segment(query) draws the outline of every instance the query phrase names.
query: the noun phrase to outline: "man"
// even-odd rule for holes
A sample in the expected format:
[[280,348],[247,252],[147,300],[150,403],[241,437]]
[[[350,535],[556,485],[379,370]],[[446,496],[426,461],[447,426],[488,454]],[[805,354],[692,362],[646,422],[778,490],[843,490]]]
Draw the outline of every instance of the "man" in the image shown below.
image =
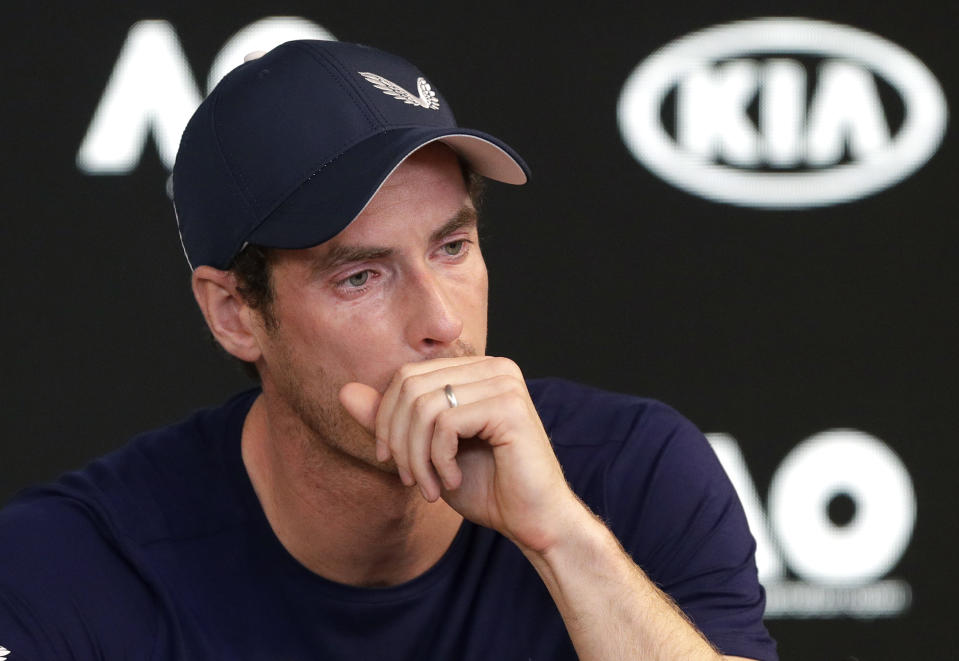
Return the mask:
[[411,64],[383,52],[347,43],[291,42],[234,70],[206,99],[186,128],[174,172],[175,207],[197,301],[215,339],[232,355],[254,366],[262,386],[177,425],[147,434],[86,469],[21,497],[0,515],[0,644],[23,658],[268,659],[696,659],[775,658],[775,647],[761,623],[764,602],[742,509],[701,434],[665,406],[552,380],[526,382],[514,362],[486,355],[487,274],[477,237],[476,175],[513,183],[526,181],[527,167],[511,149],[493,137],[456,127],[445,101]]

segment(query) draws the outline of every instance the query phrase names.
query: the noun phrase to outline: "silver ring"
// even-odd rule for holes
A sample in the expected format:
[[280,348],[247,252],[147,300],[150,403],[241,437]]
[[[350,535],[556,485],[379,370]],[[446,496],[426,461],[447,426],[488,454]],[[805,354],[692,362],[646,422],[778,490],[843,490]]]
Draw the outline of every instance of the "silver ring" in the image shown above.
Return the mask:
[[458,402],[451,385],[447,384],[444,388],[444,392],[448,401],[450,408],[455,408],[458,406]]

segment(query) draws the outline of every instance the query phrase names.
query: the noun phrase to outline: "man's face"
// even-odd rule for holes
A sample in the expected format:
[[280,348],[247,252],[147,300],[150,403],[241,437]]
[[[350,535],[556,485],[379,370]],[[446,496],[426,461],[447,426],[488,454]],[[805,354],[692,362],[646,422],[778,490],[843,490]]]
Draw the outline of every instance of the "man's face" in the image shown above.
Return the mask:
[[458,160],[447,147],[433,143],[415,153],[396,169],[356,220],[332,240],[310,249],[278,251],[271,274],[275,294],[272,309],[278,327],[257,329],[262,354],[258,363],[265,394],[308,428],[313,439],[368,464],[377,465],[372,437],[355,422],[338,403],[337,393],[343,384],[355,380],[384,391],[399,365],[426,359],[485,353],[488,292],[487,270],[479,248],[475,211],[469,199]]

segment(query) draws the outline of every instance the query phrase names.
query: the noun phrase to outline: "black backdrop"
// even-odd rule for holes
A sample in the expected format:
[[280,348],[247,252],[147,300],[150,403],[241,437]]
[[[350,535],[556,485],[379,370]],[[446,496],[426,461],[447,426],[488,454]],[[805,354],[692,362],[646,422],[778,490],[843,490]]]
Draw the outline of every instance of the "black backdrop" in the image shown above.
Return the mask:
[[[708,26],[771,15],[813,18],[862,29],[904,48],[926,66],[945,93],[947,109],[959,108],[959,10],[955,3],[828,2],[634,3],[626,7],[488,4],[409,7],[401,3],[195,2],[135,0],[7,6],[0,28],[5,51],[0,126],[3,259],[3,434],[0,444],[0,503],[27,484],[53,477],[119,445],[136,432],[177,419],[246,385],[244,377],[212,348],[194,305],[165,187],[167,172],[151,134],[129,173],[85,173],[76,159],[132,26],[146,19],[164,20],[175,32],[196,85],[203,90],[214,57],[235,32],[267,16],[303,16],[343,40],[363,42],[402,54],[422,67],[455,108],[461,124],[489,131],[513,144],[531,164],[535,177],[526,187],[491,186],[486,207],[486,254],[491,274],[490,352],[512,356],[529,376],[556,375],[667,400],[708,432],[734,438],[764,509],[772,479],[804,440],[828,430],[859,430],[897,455],[912,485],[886,485],[915,507],[916,518],[888,568],[862,585],[822,585],[797,567],[776,531],[767,536],[783,569],[777,583],[805,590],[767,620],[785,659],[952,658],[956,523],[952,482],[957,463],[953,419],[959,356],[956,350],[957,148],[952,123],[929,161],[901,182],[862,199],[811,208],[770,210],[713,201],[682,191],[654,174],[629,153],[617,124],[617,99],[629,74],[656,49]],[[839,537],[868,511],[861,492],[850,486],[846,497],[821,500]],[[897,596],[886,609],[865,607],[869,585],[890,588]],[[877,73],[893,134],[903,110]],[[855,477],[857,461],[840,467]]]

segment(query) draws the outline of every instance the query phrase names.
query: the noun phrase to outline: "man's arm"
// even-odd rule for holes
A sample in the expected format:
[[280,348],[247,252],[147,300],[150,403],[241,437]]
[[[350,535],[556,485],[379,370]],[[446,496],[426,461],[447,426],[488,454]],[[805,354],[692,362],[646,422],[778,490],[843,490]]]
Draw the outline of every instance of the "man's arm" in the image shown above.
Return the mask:
[[521,549],[542,578],[559,609],[580,659],[741,659],[741,657],[721,657],[667,595],[659,590],[623,549],[609,529],[583,506],[584,513],[579,524],[569,527],[569,534],[552,548],[539,552]]
[[[417,485],[428,501],[442,497],[464,517],[494,529],[515,542],[542,577],[558,607],[580,659],[718,659],[722,657],[622,549],[612,532],[590,512],[569,488],[518,368],[505,358],[463,357],[426,361],[403,366],[383,395],[362,384],[346,384],[339,397],[353,416],[375,433],[378,460],[395,459],[401,480],[409,486]],[[457,401],[455,409],[443,391],[449,383]]]

